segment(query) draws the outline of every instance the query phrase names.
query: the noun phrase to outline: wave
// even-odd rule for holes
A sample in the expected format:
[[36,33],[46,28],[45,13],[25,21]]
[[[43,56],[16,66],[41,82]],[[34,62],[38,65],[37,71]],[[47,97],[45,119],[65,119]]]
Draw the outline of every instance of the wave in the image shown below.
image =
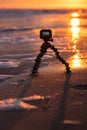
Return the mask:
[[0,32],[12,32],[19,31],[17,32],[22,31],[26,31],[33,30],[33,28],[28,27],[24,27],[22,28],[0,28]]
[[8,10],[4,9],[6,10],[0,10],[0,17],[5,17],[3,16],[7,17],[11,17],[20,16],[25,16],[32,15],[41,14],[54,13],[69,13],[70,11],[71,10],[62,9],[60,10],[56,9],[58,10],[54,9],[23,9],[25,10],[21,9],[20,10],[14,9],[16,10],[12,9],[6,9]]
[[0,79],[2,80],[10,78],[13,78],[15,76],[13,75],[1,75],[0,73]]
[[[42,28],[38,26],[35,28],[26,27],[20,28],[12,28],[14,27],[10,28],[0,28],[0,32],[2,33],[11,32],[17,32],[30,31],[37,29],[41,29]],[[53,27],[54,29],[57,28],[55,29],[59,28],[63,28],[72,27],[69,25],[62,25],[59,24],[57,25],[52,26],[48,27],[52,29]],[[87,27],[87,25],[81,25],[78,27],[85,28]],[[87,18],[87,17],[86,16],[86,18]]]
[[0,61],[0,68],[9,68],[18,67],[20,65],[20,61],[14,60],[4,60]]
[[15,17],[24,16],[22,17],[32,15],[46,14],[57,14],[55,13],[60,14],[70,13],[77,10],[77,11],[80,10],[84,13],[87,13],[87,9],[6,9],[2,10],[1,8],[0,13],[0,17],[8,17],[6,18],[11,17]]

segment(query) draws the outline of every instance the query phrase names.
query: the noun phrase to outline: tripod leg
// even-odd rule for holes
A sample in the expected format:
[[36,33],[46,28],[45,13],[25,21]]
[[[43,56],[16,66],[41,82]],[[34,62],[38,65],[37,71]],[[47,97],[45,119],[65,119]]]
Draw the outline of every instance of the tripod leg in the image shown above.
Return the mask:
[[59,53],[56,48],[52,45],[50,46],[53,51],[54,51],[56,56],[57,56],[57,59],[61,62],[63,63],[61,64],[64,64],[66,68],[67,73],[72,72],[70,70],[69,63],[66,62],[59,54]]
[[38,69],[40,65],[41,61],[41,59],[45,54],[47,52],[47,48],[48,48],[44,43],[41,47],[40,53],[38,54],[36,59],[35,60],[35,64],[33,68],[32,73],[34,74],[38,73]]
[[38,72],[38,69],[40,65],[41,61],[41,59],[44,54],[41,53],[40,52],[35,60],[35,64],[33,68],[32,73],[34,74]]

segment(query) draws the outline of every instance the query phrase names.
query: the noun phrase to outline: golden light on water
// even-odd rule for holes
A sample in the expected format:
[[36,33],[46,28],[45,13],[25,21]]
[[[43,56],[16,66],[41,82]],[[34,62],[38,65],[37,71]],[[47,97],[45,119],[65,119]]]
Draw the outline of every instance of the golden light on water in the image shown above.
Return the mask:
[[78,17],[80,14],[76,12],[71,14],[72,17],[70,21],[71,29],[72,36],[73,50],[75,52],[80,52],[77,50],[77,46],[79,39],[80,25],[80,19]]
[[80,22],[79,18],[72,18],[71,21],[71,26],[76,27],[80,25]]
[[81,53],[80,55],[78,48],[77,50],[77,45],[79,41],[80,35],[79,36],[80,30],[80,20],[79,15],[81,15],[77,12],[71,14],[72,17],[70,21],[71,29],[70,27],[72,36],[73,49],[73,52],[77,53],[73,56],[72,61],[72,65],[70,65],[74,68],[80,68],[83,64],[82,65]]
[[73,36],[79,36],[80,28],[78,27],[71,27],[71,29]]
[[[76,38],[77,39],[79,37],[79,34],[78,33],[72,34],[73,38]],[[77,41],[77,40],[76,40]]]
[[81,67],[82,65],[80,57],[77,53],[76,56],[75,54],[72,61],[72,65],[75,69],[77,67]]
[[74,17],[78,17],[79,15],[79,13],[75,12],[76,13],[72,13],[71,16]]

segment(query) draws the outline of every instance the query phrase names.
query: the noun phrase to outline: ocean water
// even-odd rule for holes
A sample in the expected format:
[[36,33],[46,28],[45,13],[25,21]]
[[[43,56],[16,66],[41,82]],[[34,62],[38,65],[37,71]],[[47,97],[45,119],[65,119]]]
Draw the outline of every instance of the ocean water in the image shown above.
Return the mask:
[[[0,75],[1,75],[5,74],[5,78],[7,77],[6,74],[8,75],[8,70],[10,75],[18,74],[17,73],[17,71],[22,73],[21,69],[24,70],[29,69],[29,65],[33,65],[35,57],[36,57],[39,52],[40,48],[40,47],[43,42],[39,37],[39,33],[41,29],[48,28],[52,30],[54,42],[53,43],[58,50],[62,54],[64,55],[64,58],[67,58],[75,53],[79,53],[85,58],[86,58],[87,46],[87,10],[0,10]],[[50,63],[53,57],[54,59],[54,55],[51,50],[48,50],[48,52],[44,57],[44,63],[48,61]],[[22,67],[22,65],[25,65],[25,68]],[[17,70],[21,67],[20,71]]]

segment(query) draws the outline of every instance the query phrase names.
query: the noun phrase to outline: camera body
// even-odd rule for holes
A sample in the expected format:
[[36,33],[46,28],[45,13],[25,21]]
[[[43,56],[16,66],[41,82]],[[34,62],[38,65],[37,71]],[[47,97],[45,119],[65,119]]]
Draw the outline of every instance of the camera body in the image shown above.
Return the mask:
[[43,29],[41,30],[40,31],[40,38],[44,40],[44,41],[48,41],[52,40],[52,31],[49,29]]

